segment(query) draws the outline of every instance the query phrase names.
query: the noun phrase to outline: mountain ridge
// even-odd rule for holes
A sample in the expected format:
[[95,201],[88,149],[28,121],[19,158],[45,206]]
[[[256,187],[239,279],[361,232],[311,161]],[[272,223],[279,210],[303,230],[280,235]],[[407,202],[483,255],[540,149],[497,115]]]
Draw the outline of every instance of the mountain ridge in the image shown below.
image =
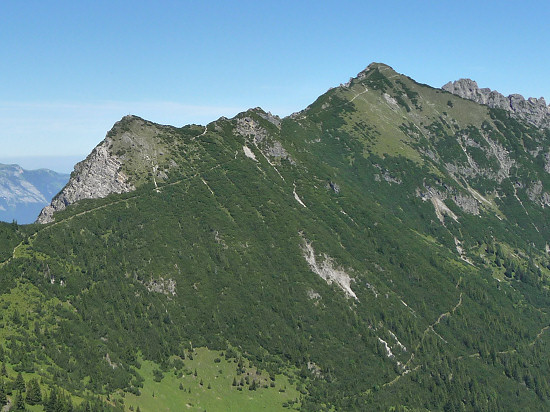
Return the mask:
[[[161,377],[165,372],[188,384],[179,374],[204,376],[181,366],[197,347],[211,349],[237,365],[234,394],[245,364],[288,377],[297,396],[289,406],[307,410],[542,410],[550,408],[549,318],[550,258],[547,251],[550,229],[550,167],[549,131],[516,119],[504,112],[416,82],[385,65],[375,64],[347,84],[328,90],[303,110],[281,120],[257,107],[203,126],[166,127],[135,117],[126,117],[117,122],[100,147],[117,158],[106,179],[110,182],[123,172],[132,191],[76,201],[53,215],[55,223],[25,227],[6,225],[0,279],[9,294],[0,295],[8,313],[0,330],[11,341],[4,350],[10,367],[38,374],[49,385],[58,384],[74,394],[95,393],[135,408],[142,395],[175,382]],[[14,296],[23,296],[43,312],[27,311],[23,320],[14,314]],[[158,364],[157,383],[143,382],[141,360]],[[171,396],[181,404],[195,404],[189,391],[179,389]],[[209,393],[197,381],[191,392]],[[74,185],[85,179],[75,172]]]
[[479,88],[476,81],[469,79],[460,79],[453,82],[449,82],[442,86],[442,89],[459,96],[493,108],[498,108],[503,109],[511,113],[517,118],[524,120],[538,127],[550,128],[550,108],[543,97],[538,98],[530,97],[526,100],[521,94],[512,94],[508,96],[503,95],[497,91],[486,88]]

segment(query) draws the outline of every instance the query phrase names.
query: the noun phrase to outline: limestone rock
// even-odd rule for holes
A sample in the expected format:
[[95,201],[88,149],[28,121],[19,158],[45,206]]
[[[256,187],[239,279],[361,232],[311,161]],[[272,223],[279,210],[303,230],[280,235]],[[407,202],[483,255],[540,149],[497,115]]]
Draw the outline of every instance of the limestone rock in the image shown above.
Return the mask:
[[459,79],[459,80],[445,84],[442,89],[459,96],[488,106],[492,108],[498,108],[503,109],[511,113],[515,117],[538,127],[550,127],[550,108],[542,97],[538,99],[531,97],[527,99],[518,94],[513,94],[506,97],[497,91],[494,91],[488,88],[479,88],[476,82],[470,79]]
[[[285,159],[294,165],[295,162],[279,141],[274,138],[266,128],[261,125],[259,121],[250,116],[245,116],[237,118],[236,129],[237,133],[241,135],[247,139],[261,150],[263,154],[269,158],[278,160]],[[279,117],[265,112],[261,108],[250,109],[255,114],[268,121],[280,129],[281,121]]]
[[128,115],[115,123],[102,142],[92,150],[86,159],[76,165],[67,184],[58,195],[54,197],[50,205],[45,207],[40,214],[37,223],[48,223],[54,220],[53,214],[81,200],[103,198],[111,194],[119,194],[129,192],[146,183],[153,183],[158,191],[158,184],[167,180],[172,170],[179,168],[178,159],[174,154],[181,151],[174,135],[174,128],[164,126],[149,122],[136,116]]
[[54,221],[53,214],[58,211],[64,210],[67,206],[83,199],[91,199],[102,198],[112,193],[123,193],[135,190],[134,186],[128,182],[127,176],[122,172],[121,168],[122,164],[116,156],[109,152],[109,147],[111,144],[111,138],[107,137],[103,142],[98,145],[84,161],[80,162],[76,165],[69,181],[59,194],[55,196],[50,205],[45,207],[41,212],[36,223],[49,223]]

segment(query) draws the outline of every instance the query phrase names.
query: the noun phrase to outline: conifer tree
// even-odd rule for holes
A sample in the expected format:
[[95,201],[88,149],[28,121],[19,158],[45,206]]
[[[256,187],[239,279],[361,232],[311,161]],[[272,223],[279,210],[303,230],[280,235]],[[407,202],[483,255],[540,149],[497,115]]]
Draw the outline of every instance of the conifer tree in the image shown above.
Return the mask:
[[41,392],[40,387],[37,380],[35,379],[31,379],[27,385],[27,388],[26,401],[29,405],[33,405],[40,404],[42,401],[42,396]]
[[14,389],[21,392],[25,392],[26,391],[26,387],[24,379],[22,376],[21,372],[19,372],[14,382]]
[[14,409],[12,410],[17,411],[25,411],[26,409],[24,400],[22,395],[21,392],[18,392],[15,399]]
[[47,402],[45,403],[44,408],[45,412],[57,412],[59,405],[58,394],[56,388],[52,388]]
[[6,404],[7,402],[6,390],[4,381],[1,378],[0,383],[0,406],[2,406]]

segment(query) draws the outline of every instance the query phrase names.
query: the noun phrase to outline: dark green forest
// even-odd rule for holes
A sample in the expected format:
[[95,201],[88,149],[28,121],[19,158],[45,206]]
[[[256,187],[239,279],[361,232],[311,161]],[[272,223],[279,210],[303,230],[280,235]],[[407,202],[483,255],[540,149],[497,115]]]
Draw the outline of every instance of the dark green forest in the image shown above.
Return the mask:
[[[550,179],[544,168],[550,133],[512,119],[505,111],[491,109],[418,83],[382,65],[372,65],[349,84],[330,90],[303,111],[280,120],[257,108],[204,126],[158,127],[137,117],[125,117],[108,133],[123,164],[123,170],[136,185],[136,191],[80,201],[55,214],[53,223],[41,225],[0,224],[0,361],[3,367],[0,383],[0,403],[10,401],[15,410],[75,411],[129,410],[122,394],[140,395],[145,383],[141,366],[144,361],[154,361],[158,383],[166,373],[178,375],[196,347],[224,352],[224,360],[240,365],[245,361],[271,376],[286,374],[299,394],[298,401],[274,406],[312,411],[415,410],[550,410],[549,291],[550,259],[546,251],[550,222],[544,198]],[[161,176],[147,170],[121,139],[145,125],[156,130],[150,146],[162,147]],[[247,388],[251,392],[257,388],[254,380]]]

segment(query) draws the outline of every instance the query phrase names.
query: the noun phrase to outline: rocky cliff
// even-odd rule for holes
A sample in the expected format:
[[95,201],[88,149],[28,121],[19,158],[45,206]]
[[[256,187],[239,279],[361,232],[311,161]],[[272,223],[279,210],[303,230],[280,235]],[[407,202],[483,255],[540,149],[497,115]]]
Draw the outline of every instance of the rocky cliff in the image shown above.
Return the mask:
[[503,109],[509,112],[515,117],[538,127],[550,127],[550,108],[542,97],[538,99],[531,97],[527,99],[518,94],[512,94],[506,97],[497,91],[492,90],[488,88],[479,88],[477,83],[470,79],[461,79],[456,81],[445,84],[442,89],[459,96],[493,108],[498,108]]
[[38,223],[49,223],[53,221],[53,213],[64,209],[69,205],[83,199],[88,199],[101,198],[113,193],[124,193],[136,189],[128,180],[127,176],[121,171],[121,162],[116,156],[109,152],[110,138],[106,138],[103,142],[98,145],[84,161],[80,162],[76,165],[69,181],[60,193],[52,200],[51,204],[45,207],[41,212],[37,220]]
[[188,142],[205,133],[205,126],[190,125],[180,129],[153,123],[136,116],[129,115],[116,122],[105,138],[90,154],[86,159],[76,165],[69,181],[60,193],[52,200],[51,204],[43,209],[36,223],[49,223],[55,220],[53,216],[55,212],[63,210],[69,205],[84,199],[92,199],[103,198],[111,194],[118,194],[132,191],[143,184],[150,183],[155,185],[167,179],[170,174],[182,164],[191,162],[196,154],[185,147]]

